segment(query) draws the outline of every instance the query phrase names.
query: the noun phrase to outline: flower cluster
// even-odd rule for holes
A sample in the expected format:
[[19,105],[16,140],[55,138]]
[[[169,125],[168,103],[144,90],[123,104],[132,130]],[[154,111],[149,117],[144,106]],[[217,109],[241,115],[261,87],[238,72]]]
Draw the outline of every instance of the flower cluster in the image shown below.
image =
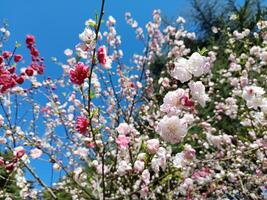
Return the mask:
[[35,44],[35,37],[32,35],[27,35],[26,37],[26,41],[25,41],[30,52],[32,59],[32,61],[30,65],[24,70],[19,74],[16,73],[16,65],[23,60],[23,56],[19,54],[15,54],[16,49],[21,45],[17,44],[13,52],[7,51],[3,51],[1,56],[0,57],[0,82],[1,88],[0,92],[3,93],[7,92],[7,90],[13,88],[18,84],[22,84],[24,81],[26,76],[30,77],[33,76],[35,71],[39,74],[43,74],[44,70],[43,62],[44,60],[40,58],[39,57],[39,51],[36,49]]

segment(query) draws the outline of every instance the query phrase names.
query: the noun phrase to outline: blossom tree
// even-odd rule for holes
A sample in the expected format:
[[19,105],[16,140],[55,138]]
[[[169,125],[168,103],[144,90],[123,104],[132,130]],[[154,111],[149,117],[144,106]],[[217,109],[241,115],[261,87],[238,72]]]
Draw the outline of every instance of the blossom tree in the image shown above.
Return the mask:
[[[6,27],[2,27],[0,66],[1,145],[12,154],[11,158],[1,158],[0,165],[10,175],[16,174],[17,185],[20,189],[20,199],[61,199],[65,198],[76,199],[212,199],[220,198],[259,199],[263,197],[262,189],[266,188],[267,152],[266,120],[267,106],[266,90],[267,34],[267,21],[259,21],[257,30],[253,31],[248,29],[223,32],[228,37],[225,41],[226,46],[209,46],[194,52],[185,44],[196,41],[196,35],[184,29],[185,20],[179,16],[174,26],[162,27],[160,10],[153,11],[153,20],[147,23],[145,29],[139,26],[130,13],[125,14],[126,23],[135,31],[137,40],[144,44],[143,55],[134,55],[132,66],[123,63],[123,51],[121,47],[121,39],[116,30],[116,21],[112,16],[104,17],[105,0],[102,0],[100,12],[95,19],[86,20],[83,32],[79,34],[80,42],[73,49],[65,49],[66,61],[60,62],[54,59],[54,63],[62,67],[62,75],[56,80],[45,77],[45,61],[37,49],[38,42],[33,35],[27,35],[25,42],[31,57],[31,61],[26,68],[20,67],[23,57],[17,53],[22,45],[17,43],[13,51],[3,50],[10,34]],[[30,161],[34,159],[45,160],[53,164],[53,170],[63,171],[64,176],[51,187],[39,177]],[[165,63],[156,79],[151,67],[159,58],[164,58]],[[41,192],[27,181],[27,172],[36,180],[35,184],[42,187]],[[0,191],[2,197],[16,198],[4,188]],[[219,55],[224,52],[223,62]]]

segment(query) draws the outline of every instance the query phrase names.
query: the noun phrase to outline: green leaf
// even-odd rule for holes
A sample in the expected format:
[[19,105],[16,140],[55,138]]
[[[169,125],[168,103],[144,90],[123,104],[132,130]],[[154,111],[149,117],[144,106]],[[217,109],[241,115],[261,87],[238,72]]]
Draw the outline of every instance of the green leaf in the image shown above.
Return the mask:
[[92,91],[90,91],[90,98],[93,99],[94,97],[94,92]]
[[95,27],[96,25],[96,23],[92,21],[88,21],[87,24],[92,27]]
[[200,50],[198,46],[198,53],[203,56],[208,50],[204,47]]

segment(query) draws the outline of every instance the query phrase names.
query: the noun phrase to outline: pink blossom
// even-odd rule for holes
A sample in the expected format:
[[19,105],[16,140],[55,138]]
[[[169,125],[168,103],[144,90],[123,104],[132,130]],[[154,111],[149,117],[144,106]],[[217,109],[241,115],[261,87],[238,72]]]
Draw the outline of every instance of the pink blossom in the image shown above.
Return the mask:
[[32,67],[28,67],[25,71],[25,72],[27,75],[28,76],[33,76],[34,72],[33,68]]
[[16,82],[13,78],[9,71],[8,70],[0,69],[0,85],[2,86],[1,91],[1,93],[3,93],[7,91],[9,89],[13,87],[15,87],[16,83]]
[[98,60],[101,65],[105,65],[106,63],[106,59],[107,55],[106,48],[105,46],[100,46],[97,51],[97,56]]
[[128,145],[130,142],[130,138],[124,135],[119,135],[116,140],[116,142],[119,146],[120,149],[125,149]]
[[16,62],[20,62],[23,58],[20,54],[16,54],[15,56],[14,54],[14,61]]
[[24,156],[25,152],[24,148],[21,146],[17,147],[15,149],[14,155],[18,158],[20,159],[21,158]]
[[89,124],[89,123],[88,119],[84,116],[78,116],[77,118],[76,129],[78,132],[84,135],[87,131]]
[[11,57],[12,56],[12,52],[8,51],[3,51],[2,55],[3,57],[3,58],[7,59]]
[[204,168],[200,170],[194,172],[192,176],[193,179],[204,178],[206,177],[211,173],[209,168]]
[[186,120],[182,119],[178,119],[180,118],[176,116],[167,117],[169,116],[164,116],[163,119],[161,119],[158,125],[157,130],[159,133],[162,139],[173,144],[178,143],[182,140],[182,139],[187,133],[187,128],[188,124],[187,124]]
[[138,172],[142,172],[144,169],[144,162],[139,160],[137,160],[134,164],[134,170]]
[[75,69],[71,69],[70,72],[70,79],[72,83],[80,85],[84,83],[84,80],[88,77],[89,67],[87,66],[82,62],[78,62],[75,66]]
[[111,67],[111,62],[112,62],[111,58],[107,56],[107,51],[105,46],[100,46],[98,49],[97,53],[97,57],[100,64],[100,65],[106,69],[110,69]]
[[29,45],[33,45],[35,42],[35,37],[32,35],[28,34],[26,37],[26,44]]
[[120,135],[121,134],[128,135],[130,133],[131,129],[131,127],[126,123],[120,123],[118,127],[116,129]]
[[30,152],[30,156],[34,159],[38,158],[42,155],[42,151],[40,149],[36,148],[34,150],[33,148]]
[[158,151],[159,147],[159,140],[157,139],[151,139],[147,141],[147,149],[150,154],[154,154]]
[[148,169],[145,169],[142,174],[141,177],[145,184],[148,185],[150,182],[150,173]]
[[191,145],[186,144],[185,146],[184,153],[184,158],[188,160],[192,160],[195,156],[196,152],[195,149],[192,148]]

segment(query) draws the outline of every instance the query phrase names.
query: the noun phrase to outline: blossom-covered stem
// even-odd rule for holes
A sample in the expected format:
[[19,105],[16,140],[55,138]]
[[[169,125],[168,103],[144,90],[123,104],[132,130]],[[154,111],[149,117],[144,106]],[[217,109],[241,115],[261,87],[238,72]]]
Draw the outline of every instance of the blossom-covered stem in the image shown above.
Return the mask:
[[18,116],[18,111],[19,107],[17,94],[15,94],[15,123],[14,121],[15,128],[17,126]]
[[[132,103],[130,107],[130,112],[127,120],[128,124],[132,115],[135,104],[136,101],[135,101],[138,95],[138,93],[137,91],[135,95],[134,95]],[[146,62],[144,62],[142,66],[142,70],[140,75],[139,82],[141,82],[142,81],[145,70]],[[149,51],[149,42],[150,38],[148,36],[148,38],[145,54],[145,58],[147,58],[147,55]]]
[[102,174],[102,190],[103,192],[102,191],[103,196],[103,200],[107,199],[106,198],[106,194],[105,196],[106,192],[105,185],[105,145],[103,145],[102,160],[101,158],[102,162],[102,170],[101,168]]
[[56,101],[52,92],[52,90],[50,87],[49,91],[51,95],[51,99],[49,96],[45,95],[49,100],[53,102],[57,111],[59,118],[60,121],[63,126],[65,133],[65,134],[67,138],[68,139],[74,143],[76,142],[71,138],[71,137],[69,133],[68,129],[66,125],[61,112],[60,111],[60,110],[57,105]]
[[[93,140],[97,148],[96,142],[95,135],[93,131],[92,121],[91,110],[91,86],[93,70],[96,64],[96,58],[95,60],[96,54],[96,45],[93,51],[91,66],[89,76],[88,97],[88,110],[89,126],[92,134]],[[98,24],[95,31],[96,31],[95,44],[97,45],[98,36],[100,29],[102,18],[104,14],[104,10],[105,0],[102,0],[100,15],[99,19]],[[89,138],[91,135],[89,131],[89,133]]]
[[[120,104],[120,101],[116,92],[113,81],[112,82],[111,72],[112,71],[108,70],[108,74],[111,86],[114,94],[118,109],[119,110],[120,110],[123,115],[124,117],[125,115],[125,114]],[[118,119],[120,117],[118,114]]]
[[84,91],[82,86],[80,86],[80,91],[82,95],[82,97],[84,108],[86,108],[86,103]]
[[32,129],[33,127],[33,133],[36,134],[36,118],[34,104],[34,96],[32,92],[31,102],[32,100],[32,114],[33,122],[32,127],[33,125]]
[[[6,110],[3,104],[1,98],[0,100],[0,104],[3,111],[6,119],[7,119],[10,130],[12,130],[12,125],[11,122],[10,118],[7,112],[6,111]],[[16,142],[15,137],[13,131],[12,131],[12,135],[13,145],[14,148],[16,146]]]
[[[91,97],[90,93],[91,91],[91,87],[92,75],[94,67],[96,64],[95,55],[96,57],[96,45],[93,51],[92,60],[92,64],[90,69],[89,78],[88,96],[88,107],[89,119],[90,117],[91,112],[90,109]],[[100,10],[100,15],[99,19],[98,24],[95,31],[96,31],[96,38],[95,36],[96,43],[97,45],[98,36],[101,24],[102,18],[104,14],[104,10],[105,0],[102,0],[101,11]],[[91,122],[91,119],[90,120]]]

